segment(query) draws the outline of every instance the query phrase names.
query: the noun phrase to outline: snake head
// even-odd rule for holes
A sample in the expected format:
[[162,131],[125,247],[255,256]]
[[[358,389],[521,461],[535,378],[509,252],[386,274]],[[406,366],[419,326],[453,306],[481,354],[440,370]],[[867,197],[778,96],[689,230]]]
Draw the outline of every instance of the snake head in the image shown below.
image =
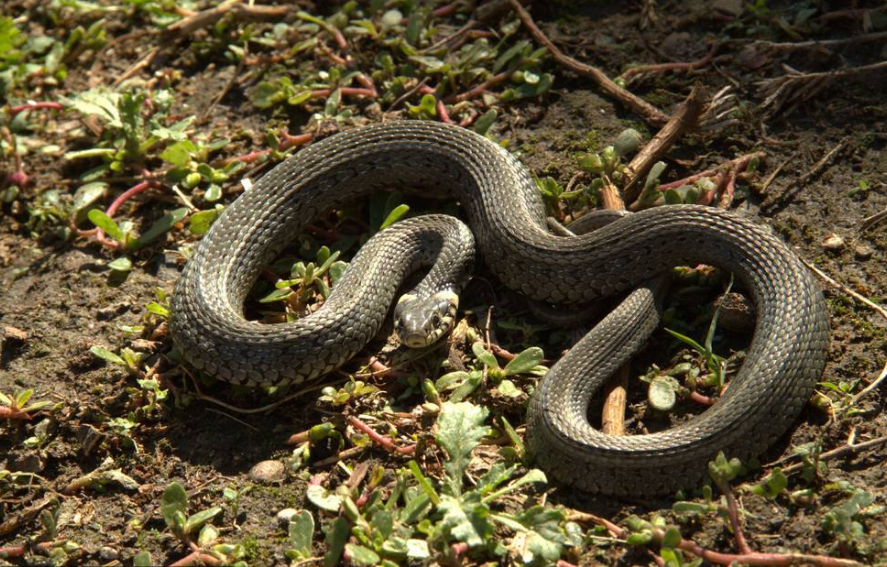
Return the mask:
[[421,348],[432,344],[451,331],[455,324],[458,305],[458,295],[451,291],[442,291],[428,297],[422,297],[412,294],[405,294],[399,299],[394,312],[394,326],[401,343],[413,348]]

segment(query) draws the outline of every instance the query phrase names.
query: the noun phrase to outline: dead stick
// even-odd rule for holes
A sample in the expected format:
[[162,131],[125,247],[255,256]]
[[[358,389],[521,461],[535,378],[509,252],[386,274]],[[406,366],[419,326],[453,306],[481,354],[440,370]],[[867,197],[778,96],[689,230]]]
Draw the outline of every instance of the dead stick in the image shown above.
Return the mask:
[[842,139],[833,149],[828,152],[816,163],[812,169],[797,179],[794,185],[781,193],[768,196],[761,204],[761,209],[767,209],[791,199],[798,191],[804,187],[814,178],[821,174],[827,167],[838,153],[842,151],[846,145],[847,141]]
[[[616,375],[608,381],[605,387],[605,397],[602,412],[602,419],[601,428],[604,433],[614,435],[625,435],[624,417],[627,405],[627,391],[630,368],[630,363],[626,363],[621,367]],[[604,184],[600,191],[601,200],[605,209],[624,211],[626,206],[617,189],[608,178],[603,177]]]
[[641,117],[646,123],[659,128],[668,122],[668,117],[661,111],[649,103],[618,85],[601,71],[595,67],[578,61],[564,54],[537,26],[528,12],[517,0],[509,0],[513,10],[517,13],[524,25],[535,39],[546,47],[560,65],[576,73],[589,78],[607,95],[617,100]]
[[630,68],[623,73],[620,78],[629,82],[637,75],[649,74],[683,70],[690,71],[704,67],[711,63],[721,43],[715,42],[705,57],[696,61],[688,62],[672,62],[644,65]]
[[[823,461],[833,459],[847,455],[852,455],[865,450],[879,447],[883,445],[887,444],[887,435],[871,440],[859,443],[847,444],[819,455],[818,460]],[[782,472],[786,472],[800,468],[805,465],[803,462],[789,465],[782,468]]]
[[653,138],[631,161],[625,169],[625,174],[627,181],[624,190],[625,201],[630,204],[636,200],[640,194],[643,187],[641,180],[653,165],[658,157],[667,151],[679,139],[688,131],[695,127],[704,107],[702,100],[701,89],[694,87],[686,99],[663,127]]

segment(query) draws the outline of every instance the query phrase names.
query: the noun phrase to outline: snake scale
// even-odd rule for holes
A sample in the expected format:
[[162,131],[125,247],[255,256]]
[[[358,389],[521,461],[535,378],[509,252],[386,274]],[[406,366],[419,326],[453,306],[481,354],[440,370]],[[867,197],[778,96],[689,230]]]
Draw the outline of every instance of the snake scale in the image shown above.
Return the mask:
[[[556,479],[586,491],[635,496],[661,494],[699,482],[708,461],[722,449],[730,457],[746,458],[764,450],[793,423],[824,368],[829,337],[827,311],[820,288],[795,255],[767,230],[735,214],[708,207],[685,205],[658,207],[626,216],[589,234],[571,237],[553,235],[547,230],[543,201],[528,171],[507,151],[476,133],[458,127],[422,121],[397,121],[346,131],[316,143],[278,165],[228,207],[197,246],[175,287],[170,328],[174,343],[188,361],[212,375],[233,383],[265,386],[314,380],[338,367],[362,349],[380,329],[405,277],[422,266],[433,266],[410,295],[440,304],[455,299],[459,285],[452,282],[472,264],[473,234],[483,260],[506,287],[533,299],[566,306],[631,292],[622,303],[552,368],[534,393],[529,408],[526,444],[539,466]],[[666,431],[632,436],[607,436],[591,426],[587,416],[590,397],[639,348],[657,325],[664,274],[677,265],[711,264],[732,272],[756,305],[757,324],[745,362],[719,401],[698,417]],[[264,325],[244,319],[243,300],[261,272],[318,215],[374,191],[399,187],[448,191],[464,208],[471,230],[454,218],[434,214],[402,221],[376,235],[361,249],[321,310],[293,323]],[[434,323],[451,324],[452,302],[443,315],[434,314]]]

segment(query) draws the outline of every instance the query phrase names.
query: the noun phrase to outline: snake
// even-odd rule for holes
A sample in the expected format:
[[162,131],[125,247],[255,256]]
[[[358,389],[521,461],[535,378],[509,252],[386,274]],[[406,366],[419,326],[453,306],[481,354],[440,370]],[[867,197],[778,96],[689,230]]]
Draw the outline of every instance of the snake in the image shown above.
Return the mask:
[[[545,204],[529,170],[506,148],[469,129],[431,121],[397,120],[345,130],[306,147],[273,168],[225,209],[194,248],[175,285],[168,327],[175,347],[186,361],[204,373],[235,384],[262,386],[309,383],[342,366],[376,336],[394,306],[395,329],[403,342],[424,346],[452,329],[463,276],[481,260],[505,287],[530,299],[558,306],[580,305],[620,295],[626,298],[551,368],[532,393],[527,409],[526,450],[538,466],[556,481],[586,492],[638,497],[666,494],[701,482],[709,461],[722,451],[729,457],[748,458],[762,453],[792,426],[824,370],[829,340],[828,312],[819,284],[793,251],[769,228],[730,211],[694,204],[654,207],[623,216],[589,233],[572,236],[553,234],[547,227]],[[694,418],[664,431],[621,436],[604,434],[587,417],[591,399],[611,375],[646,343],[658,324],[668,275],[676,266],[708,264],[730,272],[754,303],[757,320],[745,361],[715,404]],[[376,234],[360,249],[321,307],[303,319],[279,324],[264,324],[246,319],[243,303],[264,269],[320,215],[374,192],[398,188],[448,194],[460,204],[468,225],[446,215],[415,216],[398,222]],[[420,281],[398,298],[403,281],[411,277]]]

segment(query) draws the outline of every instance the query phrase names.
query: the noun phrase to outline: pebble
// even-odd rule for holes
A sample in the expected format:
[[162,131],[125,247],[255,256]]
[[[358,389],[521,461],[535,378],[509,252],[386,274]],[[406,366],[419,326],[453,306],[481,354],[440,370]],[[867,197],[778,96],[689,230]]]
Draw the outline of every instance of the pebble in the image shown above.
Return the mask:
[[835,233],[831,233],[821,242],[821,246],[826,250],[833,251],[837,251],[843,248],[845,244],[844,238]]
[[738,333],[745,333],[750,332],[754,329],[756,322],[756,314],[755,307],[751,300],[745,296],[735,292],[731,292],[720,297],[717,301],[717,305],[721,309],[718,321],[718,325],[730,331]]
[[284,529],[288,528],[289,524],[294,516],[298,514],[298,510],[291,508],[286,508],[279,511],[276,516],[277,521],[279,526]]
[[865,244],[861,244],[856,246],[854,251],[857,259],[862,260],[868,260],[873,256],[874,252],[873,248]]
[[100,558],[104,561],[115,561],[118,557],[118,551],[111,547],[105,546],[100,548],[98,554]]
[[28,338],[28,334],[27,332],[12,326],[5,326],[3,329],[3,337],[7,340],[14,343],[24,343]]
[[249,478],[255,482],[267,484],[282,481],[284,477],[285,468],[282,462],[274,460],[267,460],[260,462],[253,466],[249,472]]

